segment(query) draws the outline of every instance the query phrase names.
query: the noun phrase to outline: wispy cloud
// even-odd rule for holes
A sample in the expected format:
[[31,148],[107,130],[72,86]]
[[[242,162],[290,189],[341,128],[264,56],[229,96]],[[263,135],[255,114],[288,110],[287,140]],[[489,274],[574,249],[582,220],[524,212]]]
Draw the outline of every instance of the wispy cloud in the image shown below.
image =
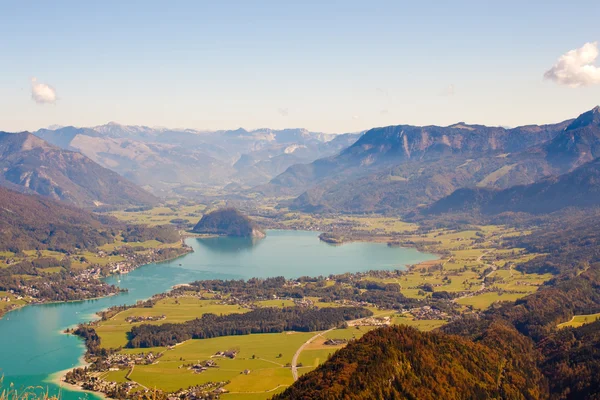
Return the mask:
[[378,86],[375,90],[378,96],[389,97],[389,91],[386,89],[379,87]]
[[590,42],[585,44],[580,48],[571,50],[559,57],[555,65],[544,74],[544,78],[556,82],[556,83],[573,87],[587,86],[596,84],[600,84],[600,67],[594,64],[599,55],[598,42]]
[[387,115],[389,112],[390,111],[386,109],[382,109],[380,112],[381,115]]
[[47,84],[36,81],[38,80],[34,76],[31,80],[31,94],[32,98],[36,103],[41,104],[54,104],[57,98],[55,89],[51,86]]
[[357,120],[359,119],[359,116],[358,115],[354,115],[353,114],[352,119]]
[[455,94],[455,88],[454,84],[450,84],[440,92],[440,95],[443,96],[454,96]]
[[287,108],[278,108],[277,112],[278,112],[279,115],[283,117],[287,117],[289,114],[289,109]]

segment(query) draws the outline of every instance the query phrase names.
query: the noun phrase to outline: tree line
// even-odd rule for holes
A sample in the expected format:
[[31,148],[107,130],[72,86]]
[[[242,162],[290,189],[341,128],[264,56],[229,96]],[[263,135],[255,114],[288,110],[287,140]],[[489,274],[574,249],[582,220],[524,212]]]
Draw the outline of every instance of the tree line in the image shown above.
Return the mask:
[[190,339],[203,339],[224,336],[241,335],[257,333],[278,333],[286,331],[299,331],[306,332],[323,330],[344,326],[346,321],[367,317],[373,315],[371,311],[364,308],[356,307],[320,308],[286,307],[282,308],[259,308],[247,313],[223,315],[205,314],[200,318],[180,324],[169,323],[157,325],[144,324],[132,327],[128,335],[127,348],[142,348],[166,346],[171,346]]

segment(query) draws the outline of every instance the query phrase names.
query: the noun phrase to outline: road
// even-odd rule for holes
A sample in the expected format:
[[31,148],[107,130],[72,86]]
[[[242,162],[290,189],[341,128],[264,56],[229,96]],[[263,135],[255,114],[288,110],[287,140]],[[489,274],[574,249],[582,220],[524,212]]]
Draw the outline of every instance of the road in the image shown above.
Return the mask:
[[337,328],[331,328],[331,329],[319,333],[315,335],[309,339],[301,346],[298,349],[294,355],[292,360],[291,367],[293,377],[294,381],[298,381],[297,361],[300,354],[307,345],[311,343],[317,338],[336,329]]
[[[303,344],[298,349],[294,355],[292,360],[291,367],[293,377],[294,381],[298,380],[297,361],[300,354],[308,344],[312,343],[315,339],[336,329],[335,327],[328,330],[319,333],[310,338]],[[361,318],[349,321],[346,321],[348,326],[354,326],[364,320],[368,318],[374,318],[383,316],[390,313],[388,312],[382,312],[384,313],[373,314],[372,316],[366,317]]]

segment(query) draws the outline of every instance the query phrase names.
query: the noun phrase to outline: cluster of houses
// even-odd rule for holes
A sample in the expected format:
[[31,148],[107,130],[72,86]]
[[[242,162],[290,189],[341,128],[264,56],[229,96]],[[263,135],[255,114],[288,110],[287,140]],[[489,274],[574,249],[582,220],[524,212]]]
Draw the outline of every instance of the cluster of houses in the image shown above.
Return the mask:
[[128,393],[130,390],[137,386],[137,384],[133,382],[125,382],[121,383],[106,381],[97,377],[91,376],[87,376],[87,378],[85,381],[78,383],[82,389],[92,391],[104,393],[109,395],[115,393],[124,391]]
[[[25,295],[30,297],[35,298],[39,295],[39,290],[30,286],[23,285],[19,285],[18,288],[20,292],[21,293]],[[50,286],[48,285],[50,284],[46,283],[44,284]]]
[[196,363],[191,365],[188,369],[192,370],[195,373],[201,373],[209,369],[210,368],[218,368],[218,367],[217,363],[213,360],[207,360],[205,361]]
[[352,322],[347,325],[351,326],[388,326],[392,324],[392,319],[388,316],[381,317],[368,317],[357,320]]
[[156,316],[128,316],[125,320],[130,323],[146,322],[153,321],[158,321],[166,319],[166,315],[162,314],[164,315]]
[[327,339],[324,343],[324,345],[331,346],[337,346],[344,345],[348,343],[348,339],[340,339],[330,338],[332,339]]
[[224,351],[219,351],[212,357],[221,357],[233,359],[237,356],[238,352],[237,350],[228,350]]
[[[139,384],[133,381],[128,381],[119,383],[104,380],[98,377],[87,375],[84,381],[75,383],[85,390],[103,393],[114,398],[122,398],[130,393],[132,389],[137,388],[138,392],[148,396],[144,398],[155,398],[156,394],[153,389],[139,388]],[[165,397],[169,400],[200,400],[217,399],[221,394],[228,393],[224,386],[228,384],[228,380],[221,382],[209,382],[171,393]]]
[[178,391],[179,392],[172,393],[166,398],[169,400],[205,400],[219,398],[219,395],[227,393],[227,390],[223,387],[228,384],[228,380],[223,382],[209,382]]
[[374,305],[370,303],[363,301],[359,301],[343,299],[342,300],[338,300],[334,301],[336,303],[344,306],[359,307],[370,307]]
[[154,352],[150,352],[146,354],[142,353],[136,354],[126,354],[114,353],[110,355],[103,361],[104,367],[111,371],[133,367],[131,366],[136,365],[148,365],[153,363],[161,356],[153,353]]
[[306,308],[310,308],[314,306],[314,302],[312,300],[305,298],[301,299],[294,299],[294,305],[300,307]]
[[415,320],[446,320],[450,317],[447,313],[431,307],[432,306],[424,306],[420,307],[409,309],[410,314],[412,314]]
[[102,269],[98,267],[94,267],[94,268],[85,269],[79,273],[76,279],[80,280],[81,279],[98,279],[102,277],[103,276]]

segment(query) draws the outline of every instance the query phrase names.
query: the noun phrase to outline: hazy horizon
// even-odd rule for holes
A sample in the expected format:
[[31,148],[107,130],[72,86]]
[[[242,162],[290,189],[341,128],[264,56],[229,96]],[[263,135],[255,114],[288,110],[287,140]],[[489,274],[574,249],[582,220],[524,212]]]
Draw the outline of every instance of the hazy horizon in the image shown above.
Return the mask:
[[[215,133],[221,131],[228,131],[242,129],[249,132],[265,129],[278,130],[289,130],[304,129],[308,131],[316,133],[333,134],[359,133],[366,130],[347,132],[333,132],[315,131],[302,127],[291,127],[273,128],[268,126],[254,127],[251,128],[242,126],[220,129],[209,129],[195,128],[183,126],[167,126],[139,124],[127,124],[112,120],[107,122],[94,125],[65,125],[55,124],[44,126],[29,130],[11,131],[16,132],[29,131],[34,132],[41,129],[56,130],[69,127],[78,128],[93,128],[112,125],[128,127],[146,128],[158,130],[178,131],[179,130],[192,130],[201,133]],[[600,105],[595,105],[577,113],[577,114],[565,119],[540,123],[533,122],[515,126],[501,125],[490,125],[474,123],[462,120],[456,120],[455,122],[445,125],[428,124],[422,126],[439,126],[446,127],[461,123],[468,125],[481,125],[493,127],[500,127],[506,129],[513,129],[521,126],[536,125],[540,125],[558,123],[568,120],[577,118],[581,114],[591,110],[596,107],[600,107]],[[386,126],[413,125],[400,122],[387,125],[373,126],[365,130],[380,128]],[[4,130],[0,128],[0,131]]]

